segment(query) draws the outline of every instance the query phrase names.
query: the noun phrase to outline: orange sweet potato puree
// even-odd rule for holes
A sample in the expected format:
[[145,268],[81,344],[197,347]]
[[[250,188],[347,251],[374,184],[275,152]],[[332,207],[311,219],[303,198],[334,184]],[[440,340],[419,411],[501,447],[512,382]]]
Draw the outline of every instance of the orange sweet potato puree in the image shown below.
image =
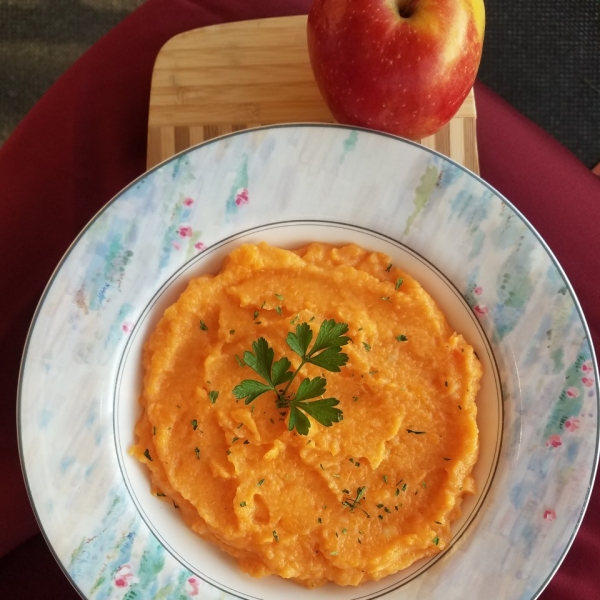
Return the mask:
[[[292,252],[262,244],[240,246],[229,255],[219,275],[194,278],[176,303],[167,310],[144,347],[143,413],[136,427],[138,441],[131,452],[150,469],[153,493],[176,505],[190,528],[236,558],[242,570],[258,578],[273,573],[313,588],[331,580],[341,585],[356,585],[392,574],[421,558],[440,552],[450,542],[450,522],[459,515],[463,494],[475,491],[471,471],[479,453],[475,400],[483,370],[471,346],[451,328],[433,300],[412,277],[391,264],[388,256],[351,245],[338,248],[316,242]],[[301,376],[327,378],[327,397],[338,397],[344,420],[327,428],[313,420],[307,437],[287,429],[287,412],[276,407],[274,394],[266,393],[247,406],[232,395],[233,388],[245,379],[261,380],[257,373],[236,361],[262,335],[275,350],[275,360],[286,355],[296,369],[300,360],[284,341],[298,323],[309,322],[315,335],[325,319],[348,323],[351,342],[342,348],[350,360],[337,374],[306,364]],[[366,491],[353,511],[348,506],[362,486]]]

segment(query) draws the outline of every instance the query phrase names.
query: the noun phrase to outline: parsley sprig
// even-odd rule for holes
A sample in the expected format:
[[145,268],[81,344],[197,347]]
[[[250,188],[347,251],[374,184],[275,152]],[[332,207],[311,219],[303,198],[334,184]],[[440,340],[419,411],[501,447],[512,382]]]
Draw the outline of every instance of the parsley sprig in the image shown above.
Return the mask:
[[242,362],[256,372],[265,382],[247,379],[243,381],[232,390],[237,399],[244,399],[246,406],[266,392],[274,392],[276,396],[276,404],[278,408],[289,408],[288,431],[296,430],[300,435],[307,435],[310,428],[310,422],[307,415],[327,427],[342,420],[343,414],[341,410],[335,407],[340,403],[336,398],[322,398],[309,402],[307,401],[324,395],[326,390],[326,379],[322,377],[308,378],[302,380],[295,393],[288,393],[291,384],[305,364],[309,363],[332,372],[339,372],[348,360],[348,356],[340,350],[351,339],[344,335],[348,330],[348,325],[331,319],[323,322],[312,347],[308,350],[314,335],[309,323],[304,322],[296,326],[296,331],[287,334],[286,343],[301,359],[299,366],[293,371],[291,361],[285,356],[274,362],[274,351],[263,336],[251,344],[253,352],[245,351]]

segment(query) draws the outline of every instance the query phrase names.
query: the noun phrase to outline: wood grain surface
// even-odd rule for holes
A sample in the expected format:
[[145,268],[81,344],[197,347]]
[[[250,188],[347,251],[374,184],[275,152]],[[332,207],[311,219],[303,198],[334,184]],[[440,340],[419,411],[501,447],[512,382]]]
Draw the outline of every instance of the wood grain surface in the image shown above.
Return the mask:
[[[175,36],[164,45],[157,57],[153,72],[149,108],[147,167],[151,168],[177,153],[197,144],[227,133],[262,125],[307,122],[331,123],[335,122],[323,100],[314,80],[308,56],[306,37],[306,15],[229,23],[192,30]],[[472,90],[453,120],[439,132],[420,141],[425,146],[436,150],[479,174],[476,135],[476,112],[474,95]]]

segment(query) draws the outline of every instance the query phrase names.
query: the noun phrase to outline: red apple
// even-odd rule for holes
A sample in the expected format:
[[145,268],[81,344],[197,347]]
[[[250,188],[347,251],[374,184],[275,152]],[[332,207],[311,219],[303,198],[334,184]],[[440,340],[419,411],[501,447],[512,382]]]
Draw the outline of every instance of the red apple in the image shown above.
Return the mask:
[[454,116],[474,84],[481,57],[485,24],[484,0],[313,0],[308,19],[308,48],[315,79],[330,110],[338,122],[385,131],[414,140],[419,140],[438,131]]

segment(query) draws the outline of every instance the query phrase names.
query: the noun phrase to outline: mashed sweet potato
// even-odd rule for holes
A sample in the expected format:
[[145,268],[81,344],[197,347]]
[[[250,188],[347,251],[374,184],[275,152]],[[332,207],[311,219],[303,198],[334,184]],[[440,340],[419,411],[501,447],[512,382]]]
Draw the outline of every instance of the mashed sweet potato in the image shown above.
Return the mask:
[[[483,370],[471,346],[451,328],[432,299],[415,280],[391,263],[389,257],[350,245],[338,248],[316,242],[292,252],[262,244],[241,246],[231,253],[219,275],[194,278],[176,303],[167,310],[144,348],[143,413],[136,427],[138,441],[131,452],[150,469],[153,493],[174,504],[192,529],[235,557],[242,570],[256,577],[274,573],[312,588],[331,580],[342,585],[356,585],[392,574],[421,558],[440,552],[450,542],[450,524],[459,514],[463,494],[473,492],[472,468],[479,452],[475,400]],[[244,379],[261,379],[238,360],[261,335],[275,351],[275,359],[287,355],[295,369],[300,360],[285,343],[286,335],[300,322],[310,323],[315,334],[326,318],[348,324],[351,341],[343,349],[350,359],[339,373],[326,372],[313,365],[305,365],[305,376],[327,378],[327,395],[339,399],[344,420],[327,428],[313,420],[307,437],[287,429],[287,412],[276,406],[274,393],[263,394],[250,405],[236,400],[231,390]]]

